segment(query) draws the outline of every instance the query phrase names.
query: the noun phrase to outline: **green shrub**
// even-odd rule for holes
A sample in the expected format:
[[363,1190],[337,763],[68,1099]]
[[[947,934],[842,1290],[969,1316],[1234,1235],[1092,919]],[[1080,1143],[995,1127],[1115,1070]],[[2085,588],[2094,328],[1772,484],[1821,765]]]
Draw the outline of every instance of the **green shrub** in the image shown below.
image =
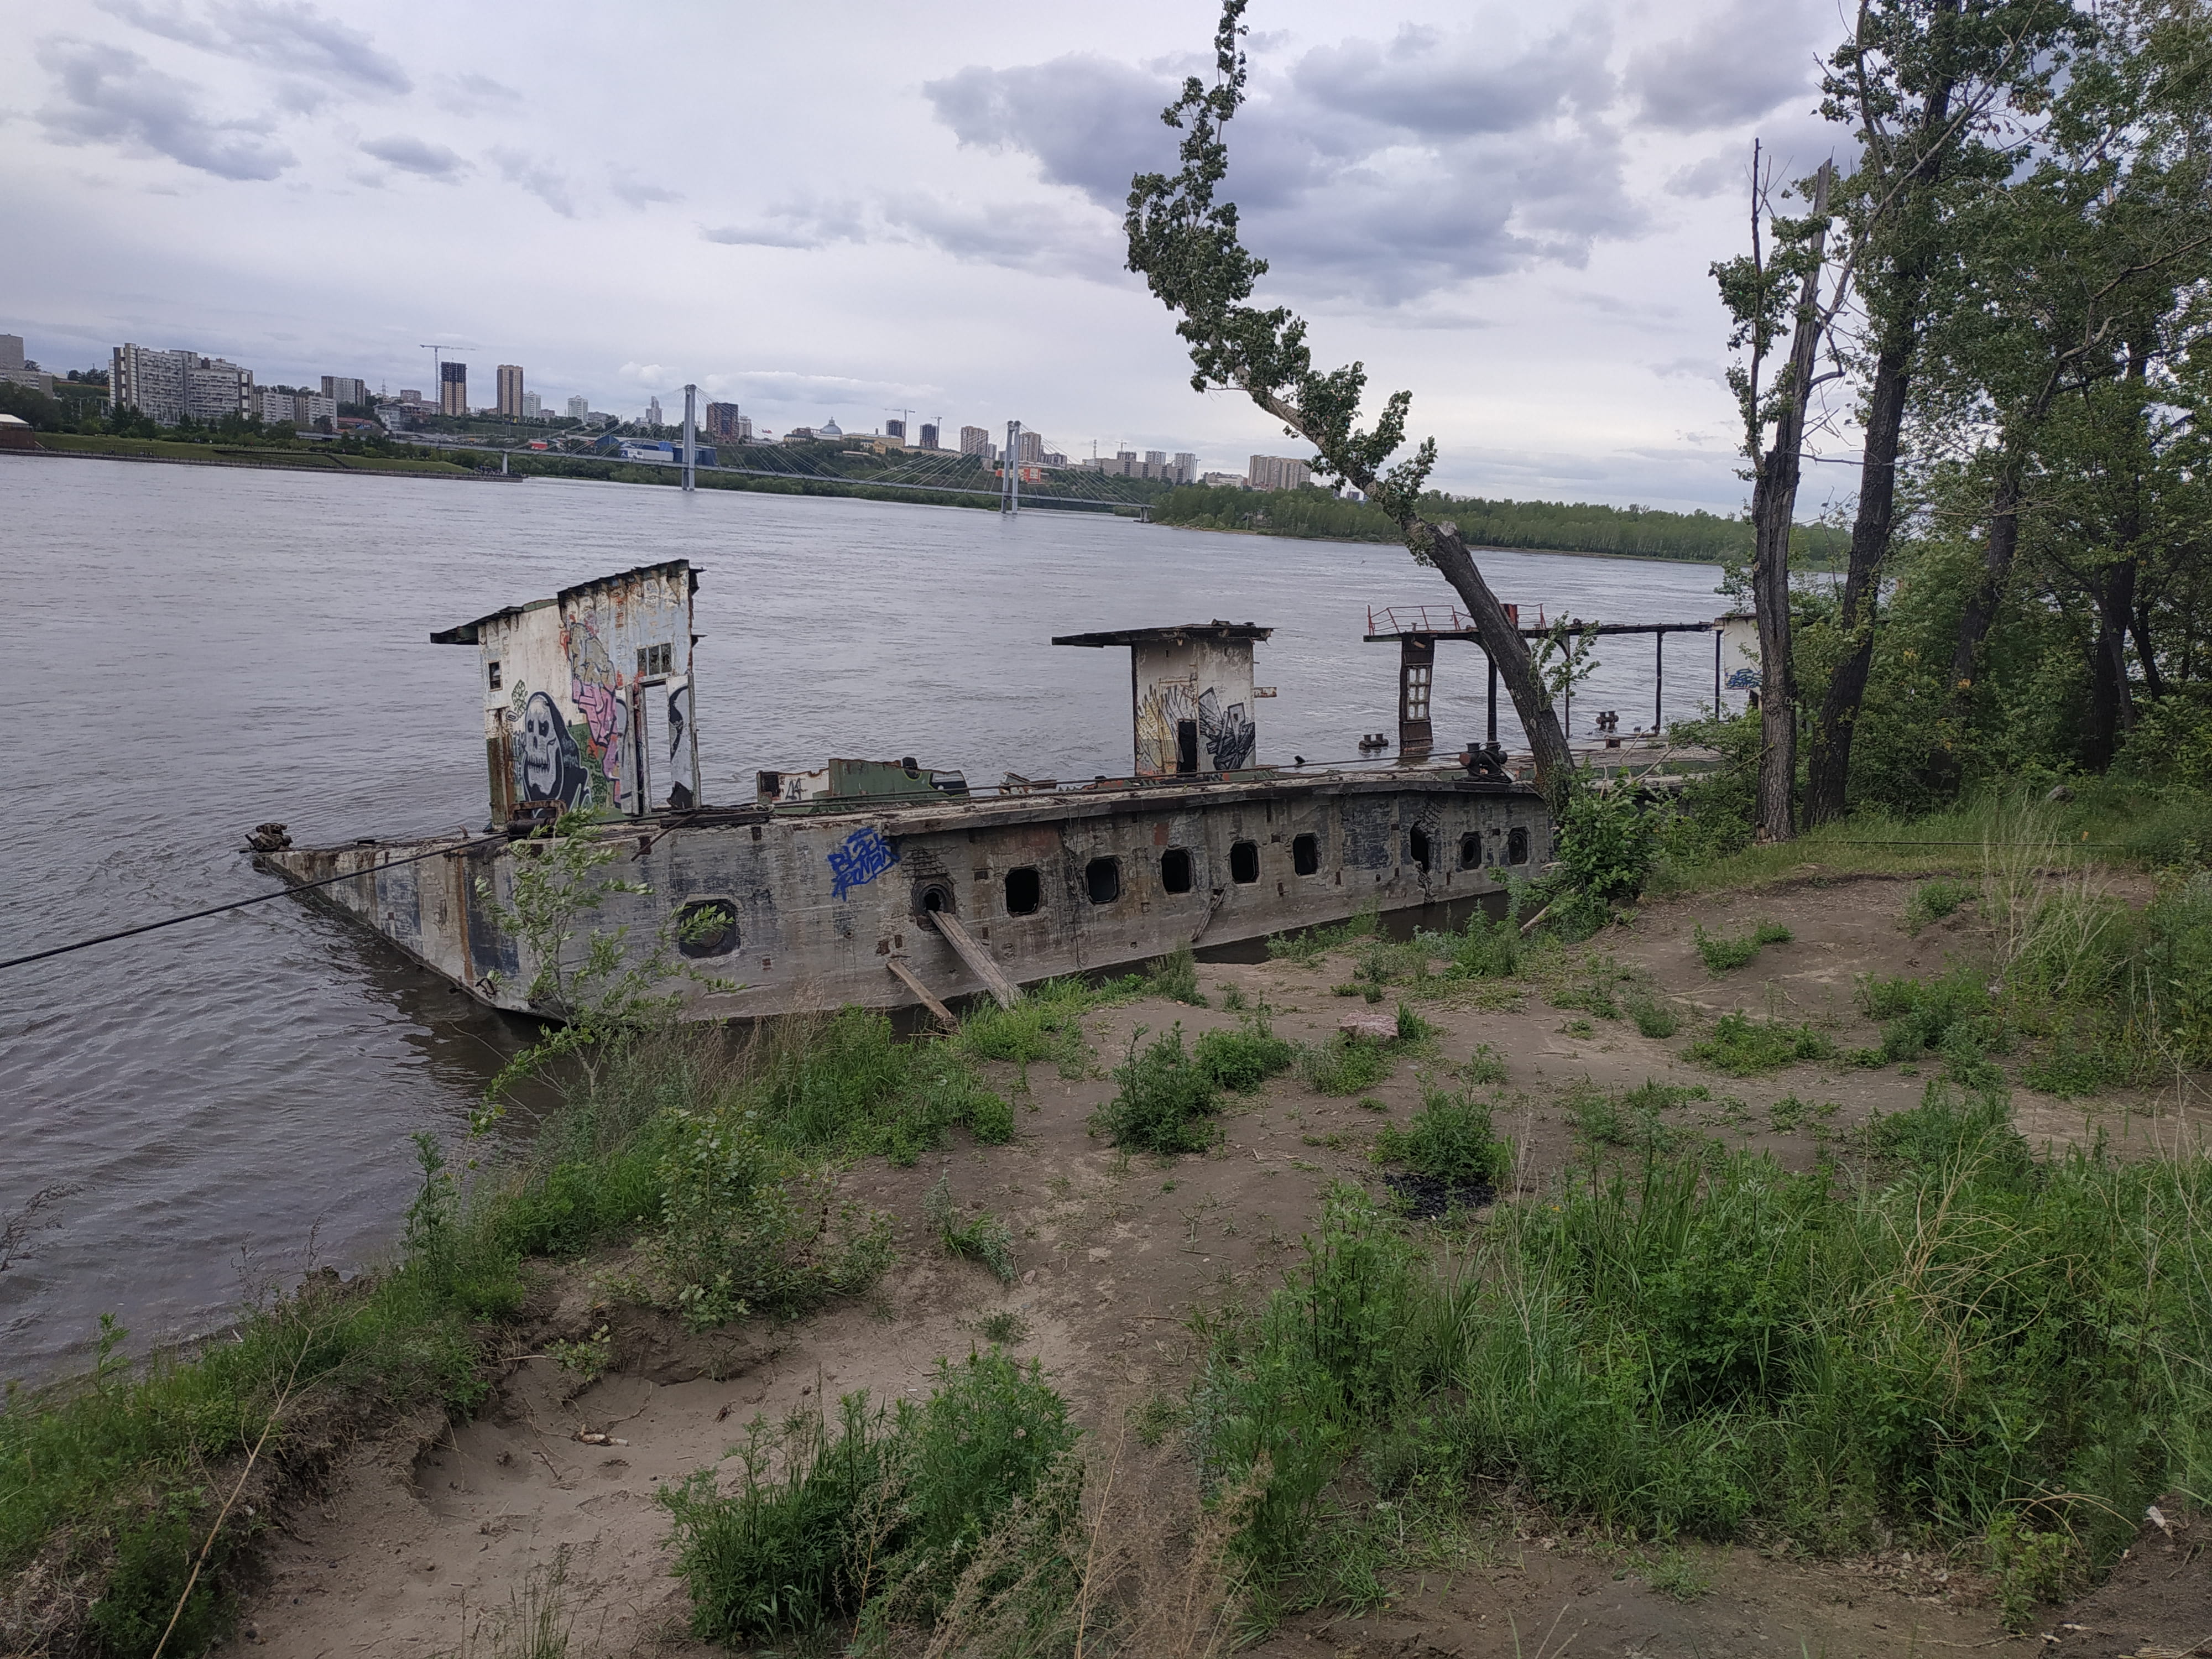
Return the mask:
[[1757,1022],[1740,1010],[1722,1015],[1711,1034],[1693,1042],[1684,1051],[1686,1057],[1730,1075],[1747,1076],[1772,1070],[1799,1061],[1832,1059],[1835,1046],[1824,1036],[1805,1024],[1789,1024],[1772,1018]]
[[1016,1275],[1012,1229],[1006,1221],[983,1210],[963,1222],[953,1203],[946,1175],[925,1195],[924,1220],[938,1235],[947,1254],[978,1261],[1003,1283],[1012,1283]]
[[1144,987],[1146,993],[1200,1007],[1208,1006],[1208,999],[1199,988],[1194,955],[1188,945],[1151,963],[1145,970]]
[[1060,979],[1031,988],[1009,1010],[992,1002],[982,1004],[964,1017],[953,1044],[971,1058],[1013,1063],[1024,1068],[1024,1087],[1029,1065],[1050,1060],[1063,1079],[1081,1078],[1088,1068],[1091,1052],[1083,1033],[1082,1020],[1103,1000],[1078,980]]
[[1093,1127],[1103,1131],[1113,1146],[1165,1154],[1205,1151],[1218,1133],[1212,1119],[1219,1108],[1220,1086],[1211,1073],[1196,1064],[1185,1047],[1179,1022],[1169,1034],[1160,1036],[1140,1053],[1136,1047],[1144,1031],[1132,1033],[1128,1057],[1112,1073],[1118,1092],[1094,1115]]
[[1917,934],[1932,922],[1948,918],[1976,896],[1978,889],[1972,883],[1948,877],[1936,877],[1920,883],[1907,904],[1903,919],[1909,933]]
[[1253,1018],[1237,1030],[1214,1030],[1200,1035],[1192,1050],[1193,1064],[1220,1088],[1241,1093],[1252,1093],[1269,1077],[1289,1069],[1297,1058],[1297,1045],[1276,1036],[1263,1018]]
[[1338,1031],[1321,1045],[1302,1048],[1297,1066],[1301,1079],[1321,1093],[1332,1096],[1358,1096],[1383,1082],[1395,1067],[1390,1043]]
[[1401,1163],[1419,1173],[1441,1178],[1456,1186],[1500,1185],[1512,1169],[1513,1148],[1510,1142],[1494,1136],[1491,1107],[1468,1092],[1450,1093],[1431,1088],[1425,1091],[1424,1103],[1404,1132],[1387,1125],[1376,1136],[1376,1154],[1380,1160]]
[[1052,1483],[1051,1473],[1069,1467],[1079,1432],[1068,1423],[1066,1405],[1034,1363],[1026,1369],[994,1350],[956,1364],[940,1360],[927,1403],[900,1402],[889,1419],[859,1395],[842,1400],[837,1427],[798,1417],[777,1431],[757,1417],[739,1449],[740,1484],[726,1493],[711,1468],[663,1487],[658,1500],[672,1516],[676,1570],[692,1601],[692,1632],[705,1639],[748,1644],[809,1634],[833,1620],[860,1616],[865,1632],[908,1618],[926,1622],[940,1607],[981,1547],[1022,1504],[1036,1500],[1049,1485],[1064,1522],[1079,1496],[1079,1473]]
[[1645,993],[1631,996],[1626,1002],[1626,1006],[1639,1033],[1647,1038],[1663,1039],[1674,1036],[1680,1029],[1681,1017],[1674,1004],[1662,1001],[1651,994]]
[[1445,977],[1457,979],[1497,979],[1515,977],[1520,973],[1526,949],[1516,922],[1510,917],[1493,920],[1478,910],[1467,922],[1462,932],[1452,941]]
[[1221,1323],[1190,1401],[1190,1441],[1212,1489],[1265,1480],[1237,1549],[1278,1606],[1356,1593],[1336,1566],[1355,1521],[1322,1500],[1350,1463],[1393,1504],[1449,1479],[1509,1482],[1557,1511],[1645,1536],[1786,1536],[1813,1549],[1860,1550],[1889,1533],[1907,1533],[1942,1551],[1989,1534],[1994,1566],[2030,1600],[2045,1598],[2130,1544],[2145,1503],[2164,1490],[2204,1491],[2212,1469],[2205,1357],[2212,1352],[2212,1286],[2200,1227],[2212,1166],[2202,1155],[2124,1163],[2082,1151],[2038,1165],[2009,1124],[2000,1093],[1966,1098],[1938,1084],[1922,1108],[1884,1121],[1882,1174],[1791,1173],[1765,1155],[1711,1149],[1565,1181],[1541,1201],[1502,1206],[1481,1232],[1427,1260],[1371,1205],[1334,1194],[1301,1271],[1250,1317]]
[[1694,946],[1707,969],[1716,975],[1747,964],[1767,945],[1790,942],[1793,937],[1790,929],[1776,922],[1762,921],[1748,933],[1736,936],[1709,934],[1699,922],[1693,927]]
[[1904,976],[1868,976],[1860,982],[1861,999],[1869,1018],[1883,1024],[1883,1038],[1875,1056],[1881,1063],[1911,1060],[1933,1050],[1966,1066],[1979,1062],[1985,1052],[2004,1047],[2004,1033],[1983,975],[1970,969],[1960,969],[1931,981]]
[[785,1318],[872,1283],[890,1262],[889,1222],[851,1206],[835,1206],[833,1176],[807,1166],[764,1139],[750,1111],[672,1113],[659,1171],[664,1198],[660,1223],[643,1243],[647,1284],[656,1303],[676,1309],[696,1330],[708,1328],[760,1312]]
[[1495,1085],[1506,1083],[1508,1077],[1508,1068],[1503,1057],[1487,1042],[1478,1044],[1469,1060],[1460,1068],[1459,1075],[1471,1085]]

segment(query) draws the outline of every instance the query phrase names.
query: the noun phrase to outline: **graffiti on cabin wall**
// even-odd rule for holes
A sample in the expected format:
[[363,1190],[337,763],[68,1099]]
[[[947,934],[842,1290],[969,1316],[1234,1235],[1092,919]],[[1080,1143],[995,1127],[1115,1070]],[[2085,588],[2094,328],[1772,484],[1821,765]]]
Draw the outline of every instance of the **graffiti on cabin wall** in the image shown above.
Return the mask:
[[588,730],[586,762],[592,772],[592,795],[597,800],[610,800],[617,811],[630,811],[637,809],[629,798],[631,764],[630,709],[622,676],[599,634],[596,617],[580,613],[563,631],[563,646],[570,665],[572,700],[584,715]]
[[1218,692],[1211,687],[1194,699],[1188,682],[1158,681],[1145,694],[1137,711],[1137,733],[1149,757],[1145,769],[1170,774],[1177,769],[1179,726],[1194,720],[1205,756],[1204,769],[1227,770],[1251,766],[1256,748],[1256,726],[1242,702],[1223,706]]
[[696,779],[690,739],[690,689],[687,683],[672,690],[668,696],[666,725],[669,747],[666,805],[679,810],[689,810],[696,799]]
[[516,732],[510,747],[515,772],[516,798],[525,801],[556,801],[572,811],[582,805],[590,783],[576,738],[550,696],[541,691],[527,694],[512,717]]
[[867,884],[898,862],[897,855],[873,826],[867,826],[852,832],[840,847],[829,853],[828,860],[833,878],[833,898],[842,901],[854,887]]

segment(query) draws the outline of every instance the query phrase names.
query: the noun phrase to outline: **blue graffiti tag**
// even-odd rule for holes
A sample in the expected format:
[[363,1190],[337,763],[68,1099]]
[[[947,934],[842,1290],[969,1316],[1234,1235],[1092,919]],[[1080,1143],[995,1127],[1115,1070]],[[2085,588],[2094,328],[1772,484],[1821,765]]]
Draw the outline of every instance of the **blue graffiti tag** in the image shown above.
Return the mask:
[[850,834],[842,846],[827,854],[834,881],[834,898],[842,901],[852,888],[870,883],[898,861],[897,855],[874,827],[865,827]]

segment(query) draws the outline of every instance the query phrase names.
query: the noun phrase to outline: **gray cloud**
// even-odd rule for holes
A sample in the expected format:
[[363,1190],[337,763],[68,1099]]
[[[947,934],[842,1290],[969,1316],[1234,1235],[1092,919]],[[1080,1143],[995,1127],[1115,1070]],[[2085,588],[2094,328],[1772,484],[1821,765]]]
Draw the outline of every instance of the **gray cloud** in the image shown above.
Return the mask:
[[157,4],[152,0],[100,0],[103,9],[144,31],[202,49],[340,86],[356,93],[402,94],[411,90],[412,82],[398,61],[376,49],[368,35],[297,0],[220,0],[198,15],[179,4]]
[[552,210],[564,217],[573,218],[577,216],[567,178],[558,168],[521,150],[498,146],[489,153],[504,178],[539,199]]
[[446,182],[453,182],[469,169],[462,157],[450,149],[406,135],[395,135],[362,143],[359,149],[374,158],[401,170]]
[[[1407,27],[1386,42],[1354,40],[1310,51],[1261,84],[1231,131],[1230,192],[1243,211],[1252,246],[1275,263],[1270,283],[1291,290],[1402,303],[1461,281],[1552,260],[1578,266],[1597,238],[1632,234],[1647,217],[1626,191],[1620,139],[1601,113],[1615,96],[1602,24],[1582,21],[1512,55],[1473,33]],[[1172,166],[1176,135],[1158,117],[1176,90],[1174,79],[1088,54],[1006,70],[972,66],[923,87],[937,114],[962,143],[1030,155],[1044,182],[1078,188],[1098,206],[1119,213],[1134,172]],[[1071,246],[1063,260],[1073,267],[1087,256]],[[1105,249],[1100,276],[1120,262]]]
[[190,167],[231,180],[264,180],[276,178],[295,161],[291,152],[270,138],[264,121],[216,121],[200,112],[201,88],[150,67],[143,57],[121,47],[58,38],[41,41],[36,52],[40,64],[54,76],[62,101],[42,107],[36,117],[50,137],[64,143],[112,143],[131,153],[161,155]]
[[811,250],[842,242],[866,240],[867,230],[864,209],[860,203],[793,201],[769,209],[755,220],[702,229],[703,240],[720,244]]
[[725,245],[812,250],[840,243],[895,242],[933,248],[966,262],[1095,277],[1111,274],[1118,259],[1118,242],[1110,226],[1085,210],[1071,211],[1049,202],[991,203],[950,199],[923,192],[907,192],[861,200],[795,201],[773,207],[754,220],[702,229],[703,240]]
[[1808,104],[1814,101],[1821,13],[1809,8],[1778,3],[1776,0],[1733,0],[1733,3],[1705,14],[1686,33],[1637,53],[1626,66],[1626,84],[1646,122],[1668,131],[1687,133],[1743,125],[1801,94]]
[[632,207],[641,210],[648,204],[674,203],[684,199],[681,193],[639,177],[625,168],[611,165],[608,170],[609,187],[617,197]]

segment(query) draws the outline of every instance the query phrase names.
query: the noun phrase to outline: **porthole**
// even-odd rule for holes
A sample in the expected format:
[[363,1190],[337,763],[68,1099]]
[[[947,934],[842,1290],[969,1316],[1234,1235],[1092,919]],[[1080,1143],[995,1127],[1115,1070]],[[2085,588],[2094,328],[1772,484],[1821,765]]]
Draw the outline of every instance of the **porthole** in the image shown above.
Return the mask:
[[691,901],[679,908],[677,915],[676,934],[680,954],[690,958],[708,958],[727,955],[738,949],[740,943],[736,907],[726,898]]
[[1085,887],[1090,902],[1095,905],[1109,904],[1118,899],[1121,892],[1121,874],[1118,859],[1108,857],[1091,860],[1085,869]]
[[1232,881],[1240,884],[1249,884],[1258,881],[1260,871],[1259,854],[1256,842],[1250,841],[1240,841],[1231,844],[1230,865]]
[[1005,878],[1004,887],[1007,913],[1011,915],[1025,915],[1036,913],[1041,906],[1042,888],[1038,871],[1033,867],[1023,867],[1009,871]]
[[1474,870],[1482,867],[1482,836],[1478,831],[1463,834],[1460,840],[1459,866],[1462,870]]
[[1319,854],[1317,837],[1311,834],[1304,834],[1295,836],[1292,842],[1293,872],[1301,876],[1311,876],[1319,870]]
[[918,885],[915,894],[915,905],[917,915],[941,913],[957,914],[951,886],[945,882],[933,880]]
[[1163,889],[1169,894],[1188,893],[1194,887],[1191,854],[1184,848],[1170,848],[1163,854],[1160,862],[1160,874]]
[[1509,864],[1516,866],[1527,864],[1529,860],[1529,842],[1528,831],[1526,827],[1516,826],[1510,830],[1507,839],[1507,860]]

